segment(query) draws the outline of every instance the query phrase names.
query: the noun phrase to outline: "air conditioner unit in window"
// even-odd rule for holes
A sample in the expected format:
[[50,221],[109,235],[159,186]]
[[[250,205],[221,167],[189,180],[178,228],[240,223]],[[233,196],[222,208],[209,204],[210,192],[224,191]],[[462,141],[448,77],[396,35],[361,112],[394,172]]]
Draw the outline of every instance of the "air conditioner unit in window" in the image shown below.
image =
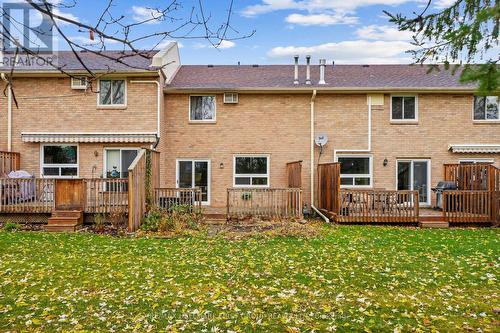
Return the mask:
[[71,80],[71,88],[74,89],[83,89],[81,90],[87,89],[87,77],[72,77]]
[[225,92],[227,93],[224,93],[224,103],[227,104],[234,104],[238,103],[238,93],[229,92]]

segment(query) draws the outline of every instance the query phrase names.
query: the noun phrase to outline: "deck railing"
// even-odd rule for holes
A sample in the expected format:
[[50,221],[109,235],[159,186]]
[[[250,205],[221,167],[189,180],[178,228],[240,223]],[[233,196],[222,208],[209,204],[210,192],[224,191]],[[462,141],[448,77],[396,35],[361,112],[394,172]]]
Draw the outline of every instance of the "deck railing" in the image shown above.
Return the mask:
[[90,213],[97,213],[106,214],[120,212],[125,214],[128,210],[128,179],[102,179],[85,179],[86,193],[85,212]]
[[197,188],[156,188],[154,191],[154,205],[157,207],[168,210],[177,205],[191,206],[194,211],[199,212],[201,211],[202,195],[201,190]]
[[4,175],[10,173],[11,171],[15,171],[20,169],[20,153],[14,152],[10,152],[0,151],[0,175]]
[[419,202],[418,191],[399,191],[377,190],[352,190],[342,189],[340,193],[340,210],[337,218],[337,222],[356,222],[372,223],[377,222],[381,223],[385,222],[404,223],[414,223],[418,222],[419,210]]
[[443,210],[443,215],[446,221],[454,223],[467,223],[492,222],[496,217],[496,204],[492,205],[492,200],[494,196],[496,200],[495,192],[485,191],[470,191],[459,190],[455,191],[444,191],[442,200]]
[[244,188],[231,188],[227,190],[227,218],[234,218],[257,217],[262,218],[302,218],[302,190],[298,188],[274,189]]
[[0,178],[0,213],[49,213],[53,211],[54,207],[54,187],[55,179],[33,178],[20,179],[6,178]]

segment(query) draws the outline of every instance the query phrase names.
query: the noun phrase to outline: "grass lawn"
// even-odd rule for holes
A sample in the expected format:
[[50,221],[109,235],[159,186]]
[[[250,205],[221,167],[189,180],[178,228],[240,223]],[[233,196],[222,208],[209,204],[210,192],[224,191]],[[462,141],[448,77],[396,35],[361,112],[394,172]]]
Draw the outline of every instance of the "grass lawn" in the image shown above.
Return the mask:
[[240,241],[228,241],[220,238],[198,237],[171,239],[127,239],[87,234],[56,234],[20,232],[14,233],[0,232],[0,331],[148,331],[243,332],[380,331],[395,332],[418,331],[498,331],[500,320],[498,313],[500,288],[498,282],[500,247],[498,229],[458,229],[436,230],[359,226],[325,227],[319,239],[275,238],[253,238]]

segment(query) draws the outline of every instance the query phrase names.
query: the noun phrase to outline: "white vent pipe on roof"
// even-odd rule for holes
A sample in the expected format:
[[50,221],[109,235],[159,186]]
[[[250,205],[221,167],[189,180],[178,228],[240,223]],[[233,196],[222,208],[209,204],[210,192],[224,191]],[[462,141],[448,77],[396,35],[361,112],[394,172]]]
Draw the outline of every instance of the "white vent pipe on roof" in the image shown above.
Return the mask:
[[298,67],[299,55],[295,55],[294,58],[294,65],[295,63],[294,70],[294,84],[297,85],[299,84],[298,75]]
[[320,70],[320,79],[318,83],[318,84],[322,85],[326,84],[325,79],[325,75],[326,59],[321,59],[319,60]]
[[310,85],[311,84],[310,71],[310,63],[311,57],[312,56],[308,55],[306,57],[306,85]]

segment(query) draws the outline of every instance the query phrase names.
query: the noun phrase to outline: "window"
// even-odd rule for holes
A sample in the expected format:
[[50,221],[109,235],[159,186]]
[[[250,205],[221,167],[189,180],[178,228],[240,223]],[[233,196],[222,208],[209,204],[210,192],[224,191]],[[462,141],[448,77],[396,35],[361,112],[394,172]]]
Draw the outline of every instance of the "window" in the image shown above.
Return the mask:
[[354,155],[341,155],[343,156],[338,156],[337,160],[341,165],[340,177],[341,179],[341,186],[346,187],[372,187],[372,156]]
[[234,186],[247,187],[269,187],[269,156],[234,156]]
[[499,103],[499,96],[475,96],[474,101],[474,120],[482,120],[491,121],[500,120]]
[[189,121],[216,121],[216,103],[215,96],[190,96],[190,110]]
[[125,80],[99,80],[99,90],[98,99],[99,105],[104,106],[122,106],[126,105],[126,84]]
[[417,100],[416,96],[391,96],[391,120],[400,121],[417,121]]
[[69,178],[78,176],[78,149],[77,145],[43,145],[41,151],[41,175],[47,177],[52,177]]
[[110,148],[105,150],[105,178],[128,178],[128,169],[138,154],[138,148]]

